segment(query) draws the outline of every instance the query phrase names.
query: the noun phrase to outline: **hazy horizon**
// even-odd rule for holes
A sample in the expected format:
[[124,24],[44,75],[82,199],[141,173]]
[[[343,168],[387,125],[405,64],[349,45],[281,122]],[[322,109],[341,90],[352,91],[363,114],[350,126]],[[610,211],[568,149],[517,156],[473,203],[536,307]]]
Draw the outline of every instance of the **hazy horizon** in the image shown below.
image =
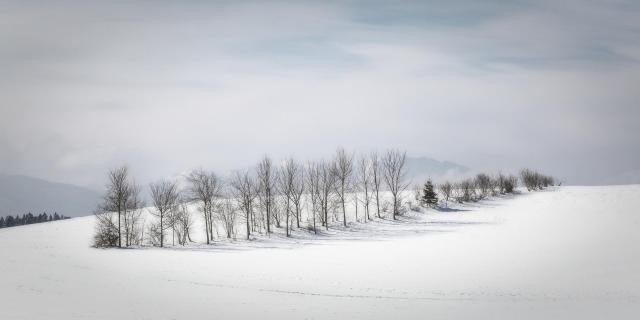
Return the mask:
[[138,180],[148,181],[199,167],[222,171],[248,167],[266,153],[277,159],[292,156],[302,159],[330,157],[338,146],[361,152],[398,148],[413,156],[425,156],[469,166],[472,170],[507,171],[529,166],[553,175],[569,184],[609,184],[640,183],[640,90],[636,89],[640,79],[640,4],[629,1],[527,1],[505,4],[495,1],[404,2],[400,3],[351,1],[323,3],[307,1],[248,2],[94,1],[5,1],[0,4],[0,69],[0,173],[23,175],[94,188],[103,186],[106,169],[127,163]]

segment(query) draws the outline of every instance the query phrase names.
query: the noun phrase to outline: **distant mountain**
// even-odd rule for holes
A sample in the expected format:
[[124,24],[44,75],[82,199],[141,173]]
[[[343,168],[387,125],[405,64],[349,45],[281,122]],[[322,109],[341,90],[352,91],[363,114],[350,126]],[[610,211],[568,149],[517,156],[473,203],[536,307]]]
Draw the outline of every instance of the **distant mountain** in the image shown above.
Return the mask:
[[71,217],[91,215],[102,197],[98,192],[88,189],[72,185],[51,182],[44,180],[25,176],[13,175],[4,175],[0,174],[0,216],[22,214],[30,212],[34,214],[45,212],[53,214],[55,212]]
[[454,179],[465,174],[469,171],[469,168],[453,162],[447,161],[440,161],[426,157],[410,157],[408,156],[406,161],[407,177],[412,179],[413,183],[421,183],[426,179],[431,178],[436,182],[448,179]]

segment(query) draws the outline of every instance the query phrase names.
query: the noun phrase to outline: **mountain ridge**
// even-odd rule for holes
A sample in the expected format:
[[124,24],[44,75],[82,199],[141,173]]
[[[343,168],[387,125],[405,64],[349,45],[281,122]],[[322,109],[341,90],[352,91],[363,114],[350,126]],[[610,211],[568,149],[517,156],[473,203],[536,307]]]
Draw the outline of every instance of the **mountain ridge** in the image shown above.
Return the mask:
[[53,182],[39,178],[21,175],[0,174],[0,216],[23,214],[30,212],[34,214],[45,212],[53,214],[55,212],[71,217],[84,216],[91,215],[101,198],[99,192],[86,188],[70,184]]

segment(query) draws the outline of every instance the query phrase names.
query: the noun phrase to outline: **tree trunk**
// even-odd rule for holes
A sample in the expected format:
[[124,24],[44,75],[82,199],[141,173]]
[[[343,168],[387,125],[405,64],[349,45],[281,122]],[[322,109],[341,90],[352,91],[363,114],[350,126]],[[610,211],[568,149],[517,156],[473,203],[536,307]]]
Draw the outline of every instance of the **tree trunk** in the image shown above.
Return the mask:
[[207,211],[206,204],[204,210],[205,210],[204,215],[205,225],[206,243],[209,244],[210,244],[209,229],[208,222]]
[[316,224],[315,213],[315,207],[312,211],[313,220],[313,224],[314,234],[317,234]]
[[327,231],[328,229],[328,208],[325,207],[324,211],[325,219],[325,225]]
[[121,210],[119,206],[118,208],[118,247],[121,248],[121,224],[120,220],[121,214]]
[[164,214],[160,213],[160,238],[161,244],[160,242],[160,247],[163,247],[163,215]]
[[381,218],[380,214],[379,197],[379,192],[380,191],[376,190],[376,200],[377,214],[378,218]]
[[398,220],[396,219],[397,207],[397,197],[394,193],[393,198],[394,203],[393,206],[393,220]]
[[247,213],[246,218],[246,227],[247,234],[246,236],[248,241],[250,238],[250,220],[251,214],[250,209]]
[[369,220],[370,220],[369,209],[369,205],[370,199],[368,195],[368,188],[365,188],[365,213],[366,217],[365,222]]
[[342,199],[343,217],[343,223],[344,227],[347,227],[346,218],[346,214],[345,199],[345,195],[344,184],[342,184],[341,189],[342,194],[341,201]]
[[285,211],[286,209],[286,228],[285,226],[286,232],[286,236],[289,237],[289,218],[290,212],[289,208],[290,204],[288,199],[287,198],[286,206]]
[[271,201],[267,200],[267,206],[266,210],[267,218],[266,216],[267,228],[267,234],[269,235],[271,231],[270,228],[270,202]]
[[[209,218],[209,225],[210,239],[214,240],[214,233],[213,235],[214,230],[213,225],[213,208],[210,208],[209,211],[208,220]],[[216,232],[217,234],[217,231]]]
[[358,199],[356,194],[355,199],[355,219],[357,223],[358,221]]
[[128,236],[129,238],[128,226],[127,211],[125,207],[124,214],[125,232],[125,246],[128,247],[129,245]]
[[344,200],[342,201],[343,215],[343,223],[344,227],[347,227],[346,218],[346,209]]

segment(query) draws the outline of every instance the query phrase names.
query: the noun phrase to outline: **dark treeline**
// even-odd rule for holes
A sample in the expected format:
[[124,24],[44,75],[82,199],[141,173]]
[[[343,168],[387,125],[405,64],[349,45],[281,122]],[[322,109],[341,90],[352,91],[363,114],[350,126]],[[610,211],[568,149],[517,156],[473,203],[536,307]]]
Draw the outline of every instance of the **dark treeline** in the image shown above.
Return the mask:
[[[219,176],[212,171],[200,168],[192,171],[184,176],[181,183],[175,180],[165,179],[152,183],[147,187],[151,196],[148,206],[141,199],[142,187],[135,183],[126,166],[109,171],[106,192],[96,214],[97,221],[93,244],[97,247],[122,247],[148,245],[163,247],[167,245],[184,245],[192,241],[191,236],[197,217],[206,245],[222,238],[235,239],[240,235],[248,240],[257,235],[269,236],[278,228],[283,236],[290,237],[292,232],[309,232],[316,234],[331,229],[349,229],[355,224],[384,219],[396,220],[414,207],[407,194],[409,183],[406,174],[406,151],[388,150],[382,153],[355,154],[339,147],[330,159],[301,162],[291,157],[278,162],[265,155],[257,164],[254,170],[237,171],[226,177]],[[416,199],[421,206],[448,206],[450,199],[459,202],[476,201],[491,195],[513,193],[519,183],[515,175],[495,175],[479,174],[474,177],[435,185],[430,181],[416,191]],[[535,190],[554,182],[549,177],[535,173]],[[529,170],[523,170],[523,181],[529,181]],[[151,219],[146,219],[145,211]]]
[[31,213],[20,215],[16,215],[15,217],[10,215],[5,217],[0,217],[0,228],[10,227],[24,225],[39,223],[54,221],[70,218],[63,215],[59,215],[57,212],[52,215],[51,214],[43,213],[38,215],[34,215]]

